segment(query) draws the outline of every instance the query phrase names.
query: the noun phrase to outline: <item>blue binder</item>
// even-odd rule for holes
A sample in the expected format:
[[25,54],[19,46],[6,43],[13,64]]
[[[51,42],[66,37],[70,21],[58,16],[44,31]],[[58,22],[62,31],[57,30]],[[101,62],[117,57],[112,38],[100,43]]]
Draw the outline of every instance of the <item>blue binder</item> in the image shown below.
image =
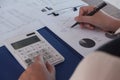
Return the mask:
[[[55,48],[64,56],[65,60],[64,62],[56,66],[55,65],[56,71],[56,80],[68,80],[71,76],[78,64],[81,60],[82,58],[83,60],[83,56],[82,56],[78,53],[66,43],[62,40],[50,30],[46,27],[43,28],[38,30],[38,31],[51,45]],[[24,70],[23,68],[16,60],[11,54],[5,46],[1,46],[3,47],[0,47],[0,80],[18,80],[19,77]]]

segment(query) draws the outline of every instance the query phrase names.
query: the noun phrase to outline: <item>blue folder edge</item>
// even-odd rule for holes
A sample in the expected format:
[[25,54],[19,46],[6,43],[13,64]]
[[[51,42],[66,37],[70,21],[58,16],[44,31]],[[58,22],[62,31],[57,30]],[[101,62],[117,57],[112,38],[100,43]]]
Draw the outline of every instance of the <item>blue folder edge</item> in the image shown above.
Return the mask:
[[[49,29],[46,27],[43,28],[38,30],[37,30],[46,40],[64,56],[65,60],[64,62],[55,66],[56,70],[56,80],[68,80],[71,76],[75,69],[79,63],[83,58],[84,57],[77,52],[71,47],[61,39]],[[1,46],[3,47],[0,47],[0,80],[18,80],[19,77],[24,70],[22,67],[15,59],[8,50],[5,46]]]

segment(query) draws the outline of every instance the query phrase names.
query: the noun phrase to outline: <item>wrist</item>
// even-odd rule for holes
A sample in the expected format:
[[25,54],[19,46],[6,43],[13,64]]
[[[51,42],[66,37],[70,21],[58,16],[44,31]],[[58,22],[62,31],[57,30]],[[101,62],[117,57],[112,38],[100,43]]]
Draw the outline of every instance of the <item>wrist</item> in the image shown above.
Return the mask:
[[115,32],[119,27],[120,29],[120,19],[116,19],[116,18],[112,20],[110,26],[111,26],[111,30]]

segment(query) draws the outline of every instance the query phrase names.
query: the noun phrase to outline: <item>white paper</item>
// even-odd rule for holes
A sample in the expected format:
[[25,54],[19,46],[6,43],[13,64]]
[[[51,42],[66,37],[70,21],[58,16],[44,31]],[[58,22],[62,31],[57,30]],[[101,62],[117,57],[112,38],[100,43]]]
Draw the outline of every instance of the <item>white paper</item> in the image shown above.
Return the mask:
[[[1,42],[2,44],[4,40],[16,35],[22,32],[25,32],[29,30],[36,29],[36,30],[42,28],[40,27],[47,26],[44,24],[47,24],[44,19],[43,16],[48,16],[47,14],[58,9],[70,8],[70,3],[73,2],[74,2],[73,6],[74,4],[74,7],[76,2],[74,0],[70,1],[66,0],[60,0],[62,1],[54,0],[49,1],[47,0],[1,0],[0,3],[1,1],[0,6],[1,4],[0,13],[0,34],[2,34],[0,40],[0,45],[2,45]],[[51,10],[47,10],[46,7],[50,7],[53,9]],[[41,12],[42,9],[44,9],[47,11],[45,12]],[[53,5],[55,4],[60,4],[58,5]],[[68,5],[69,5],[68,7],[65,6]],[[64,1],[65,3],[63,6]],[[61,8],[59,7],[62,6]]]
[[68,9],[76,6],[80,6],[85,4],[87,4],[80,0],[44,0],[47,2],[55,9],[53,10],[58,10],[67,9],[68,7]]
[[[48,17],[47,15],[46,19],[47,23],[50,29],[62,39],[67,43],[78,52],[84,56],[88,55],[90,53],[95,50],[102,45],[111,40],[112,39],[107,38],[105,35],[105,33],[99,30],[95,30],[81,29],[79,25],[73,28],[70,27],[75,23],[74,17],[75,19],[75,16],[77,16],[79,12],[79,10],[75,12],[71,9],[68,10],[65,10],[60,12],[59,11],[60,15],[55,17],[56,16],[52,16],[52,15]],[[92,48],[87,48],[82,46],[79,44],[80,40],[84,43],[85,42],[81,40],[83,39],[87,39],[86,38],[94,41],[95,42],[95,46],[91,47]],[[48,18],[48,22],[47,20]]]
[[3,8],[11,6],[19,3],[23,1],[24,0],[0,0],[0,7]]
[[27,3],[29,2],[27,2],[23,4],[20,3],[13,6],[6,7],[3,9],[1,9],[0,14],[0,34],[2,34],[0,38],[0,43],[3,43],[5,39],[7,39],[20,33],[21,33],[31,30],[29,31],[34,30],[36,30],[41,28],[45,26],[40,19],[42,19],[42,14],[40,10],[41,8],[40,9],[40,4],[36,1],[32,2]]

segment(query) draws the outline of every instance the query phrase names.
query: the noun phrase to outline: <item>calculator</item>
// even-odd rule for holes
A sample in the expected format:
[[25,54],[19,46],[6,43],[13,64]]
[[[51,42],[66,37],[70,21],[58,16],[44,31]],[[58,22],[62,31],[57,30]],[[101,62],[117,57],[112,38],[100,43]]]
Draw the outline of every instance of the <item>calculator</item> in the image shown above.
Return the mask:
[[64,62],[65,59],[64,58],[49,42],[40,34],[36,31],[32,32],[31,32],[15,36],[14,38],[9,39],[5,41],[5,45],[11,53],[15,58],[23,67],[24,68],[26,69],[30,64],[34,62],[34,58],[39,55],[43,56],[44,61],[47,61],[53,65],[56,65],[62,62]]

